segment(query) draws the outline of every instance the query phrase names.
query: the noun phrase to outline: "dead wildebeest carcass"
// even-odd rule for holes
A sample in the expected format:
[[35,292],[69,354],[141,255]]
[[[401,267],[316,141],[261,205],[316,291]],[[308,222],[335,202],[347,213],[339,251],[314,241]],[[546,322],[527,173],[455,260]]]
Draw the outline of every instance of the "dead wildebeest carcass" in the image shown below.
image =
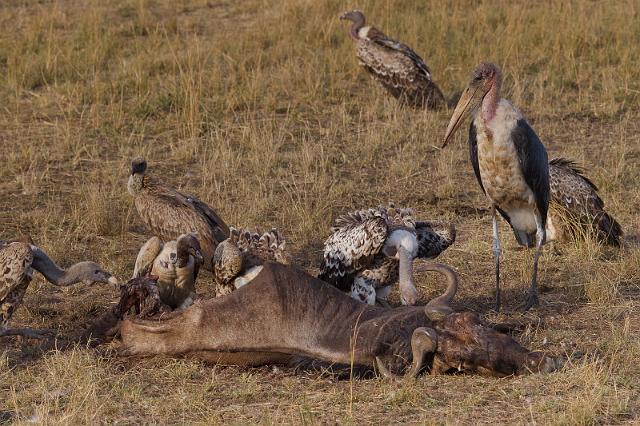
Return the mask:
[[349,364],[360,367],[377,368],[384,376],[391,377],[401,374],[414,377],[425,368],[435,374],[455,370],[502,376],[531,371],[550,372],[557,368],[556,360],[540,352],[529,352],[510,337],[483,324],[477,315],[469,312],[455,313],[448,306],[457,289],[457,276],[453,270],[440,264],[431,264],[426,268],[443,273],[449,278],[447,291],[424,307],[406,306],[394,308],[375,307],[359,303],[330,285],[290,266],[268,263],[250,284],[223,297],[199,302],[185,310],[159,315],[150,319],[128,318],[123,321],[120,330],[124,355],[166,354],[197,357],[228,364],[251,365],[288,361],[295,355],[332,363]]

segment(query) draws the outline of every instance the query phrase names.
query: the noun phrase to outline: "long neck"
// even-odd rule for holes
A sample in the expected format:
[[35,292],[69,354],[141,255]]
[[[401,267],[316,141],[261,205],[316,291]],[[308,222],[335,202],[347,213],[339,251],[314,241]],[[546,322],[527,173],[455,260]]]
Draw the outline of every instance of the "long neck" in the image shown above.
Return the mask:
[[32,267],[41,273],[51,283],[60,286],[67,286],[75,283],[79,281],[78,277],[74,277],[66,271],[58,266],[47,254],[38,247],[32,246],[32,249],[34,257]]
[[358,40],[360,39],[359,32],[360,29],[364,26],[365,20],[364,16],[360,15],[358,15],[354,21],[350,29],[350,34],[353,39]]
[[501,83],[502,77],[500,72],[496,72],[493,78],[492,86],[483,99],[482,104],[482,116],[485,122],[485,123],[489,123],[495,116],[498,104],[500,100],[500,95]]

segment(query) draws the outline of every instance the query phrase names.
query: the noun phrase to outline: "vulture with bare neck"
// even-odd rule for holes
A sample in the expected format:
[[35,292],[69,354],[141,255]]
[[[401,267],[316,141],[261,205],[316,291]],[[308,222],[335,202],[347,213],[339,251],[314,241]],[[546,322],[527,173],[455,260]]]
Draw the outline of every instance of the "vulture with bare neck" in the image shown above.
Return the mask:
[[118,280],[95,263],[87,261],[76,263],[65,270],[57,265],[46,253],[37,246],[24,242],[6,242],[0,241],[0,337],[5,336],[17,335],[34,338],[45,338],[44,334],[29,328],[22,328],[8,329],[7,325],[16,308],[20,305],[32,278],[34,270],[40,272],[47,281],[57,286],[68,286],[80,282],[85,284],[100,283],[118,284]]
[[377,301],[384,303],[394,284],[399,281],[401,301],[406,305],[414,305],[418,299],[413,276],[414,272],[413,263],[415,258],[434,259],[450,246],[456,239],[455,227],[450,223],[422,221],[415,221],[411,209],[397,208],[391,204],[386,208],[381,206],[345,214],[337,218],[330,237],[325,241],[323,261],[321,265],[319,278],[336,286],[343,291],[349,291],[354,299],[373,305]]
[[131,172],[128,182],[128,192],[134,197],[135,207],[143,221],[154,235],[165,241],[175,240],[182,234],[196,233],[201,247],[204,260],[203,268],[211,271],[213,255],[218,244],[229,236],[229,229],[225,223],[212,208],[194,196],[182,192],[162,182],[155,176],[147,172],[147,163],[145,159],[140,157],[133,160],[131,166]]
[[196,295],[195,285],[199,270],[203,262],[200,244],[195,234],[183,234],[178,239],[164,243],[157,237],[152,237],[140,249],[135,265],[133,277],[141,277],[149,274],[158,277],[157,283],[161,301],[173,309],[183,309],[191,305],[195,299]]
[[390,38],[373,26],[365,26],[365,16],[360,10],[353,10],[342,15],[339,19],[351,21],[350,35],[356,44],[356,51],[360,63],[375,79],[379,81],[390,94],[404,103],[413,107],[435,109],[443,107],[447,105],[444,95],[432,79],[431,72],[421,57],[408,46]]

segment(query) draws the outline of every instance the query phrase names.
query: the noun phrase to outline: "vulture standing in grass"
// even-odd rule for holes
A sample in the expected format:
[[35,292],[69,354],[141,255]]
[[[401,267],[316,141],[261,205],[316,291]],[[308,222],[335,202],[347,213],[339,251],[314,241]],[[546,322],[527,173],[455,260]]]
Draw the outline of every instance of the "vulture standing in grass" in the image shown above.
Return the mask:
[[165,241],[176,240],[181,234],[196,233],[201,247],[204,260],[203,269],[212,270],[211,262],[217,245],[228,237],[229,231],[227,226],[212,208],[195,197],[181,192],[163,183],[157,178],[147,172],[147,164],[144,158],[137,158],[132,161],[131,174],[128,181],[128,191],[134,198],[136,208],[140,216],[152,233]]
[[253,279],[262,269],[262,265],[266,262],[276,262],[284,264],[289,264],[288,255],[285,246],[286,241],[278,231],[274,228],[270,231],[262,233],[260,231],[254,232],[244,229],[236,229],[232,227],[229,238],[219,244],[215,252],[213,262],[213,272],[216,289],[216,295],[219,297],[245,285]]
[[36,246],[25,242],[6,242],[0,241],[0,337],[5,336],[18,335],[33,338],[45,338],[44,333],[29,328],[7,329],[8,322],[16,308],[20,305],[33,275],[33,270],[40,272],[49,282],[57,286],[68,286],[80,282],[85,284],[102,283],[118,284],[118,280],[95,263],[87,261],[76,263],[65,270],[61,268],[48,257],[46,253]]
[[196,297],[195,286],[198,273],[203,261],[200,244],[195,234],[182,234],[178,239],[164,243],[157,237],[152,237],[142,246],[137,257],[134,272],[132,278],[138,278],[149,274],[158,277],[157,283],[160,300],[173,309],[183,309],[191,305]]
[[604,210],[604,203],[598,194],[598,188],[588,178],[584,176],[582,171],[573,161],[563,158],[557,158],[550,161],[549,167],[550,177],[551,200],[547,222],[547,240],[563,240],[591,236],[599,242],[614,246],[621,246],[623,233],[619,223]]
[[374,26],[365,26],[365,16],[360,10],[354,10],[343,14],[339,19],[351,21],[350,35],[356,43],[358,57],[361,65],[388,90],[391,95],[412,107],[436,109],[447,105],[444,95],[432,79],[431,72],[420,56],[409,47],[404,44],[389,38]]
[[373,305],[377,300],[384,304],[393,284],[399,280],[401,301],[405,305],[414,305],[418,299],[413,277],[413,262],[414,258],[434,259],[455,241],[455,227],[451,224],[445,224],[437,222],[415,221],[410,209],[399,209],[391,205],[387,208],[381,206],[349,213],[337,218],[330,237],[325,241],[323,262],[320,268],[319,278],[334,285],[343,291],[351,291],[351,298]]
[[475,70],[453,113],[444,138],[443,148],[470,112],[473,116],[469,130],[469,145],[471,161],[478,183],[491,202],[493,223],[493,244],[496,278],[496,309],[500,309],[500,283],[499,262],[501,251],[497,220],[498,212],[510,225],[519,244],[526,247],[536,247],[526,310],[539,303],[537,293],[537,279],[538,261],[545,238],[545,227],[550,198],[549,165],[546,149],[536,134],[516,107],[500,96],[502,73],[496,65],[491,63],[482,63]]

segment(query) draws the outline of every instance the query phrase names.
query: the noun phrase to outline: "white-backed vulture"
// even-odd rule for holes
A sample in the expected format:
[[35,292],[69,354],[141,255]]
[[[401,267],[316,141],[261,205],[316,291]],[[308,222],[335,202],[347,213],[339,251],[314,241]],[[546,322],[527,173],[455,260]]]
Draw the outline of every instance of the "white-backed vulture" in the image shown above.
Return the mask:
[[131,172],[128,182],[128,191],[134,198],[135,205],[138,213],[152,234],[165,241],[176,240],[181,234],[196,233],[202,249],[202,254],[204,259],[203,268],[211,271],[213,254],[218,244],[229,236],[229,229],[225,223],[212,208],[194,196],[179,191],[170,186],[163,183],[155,176],[147,172],[147,163],[144,158],[137,158],[132,161]]

